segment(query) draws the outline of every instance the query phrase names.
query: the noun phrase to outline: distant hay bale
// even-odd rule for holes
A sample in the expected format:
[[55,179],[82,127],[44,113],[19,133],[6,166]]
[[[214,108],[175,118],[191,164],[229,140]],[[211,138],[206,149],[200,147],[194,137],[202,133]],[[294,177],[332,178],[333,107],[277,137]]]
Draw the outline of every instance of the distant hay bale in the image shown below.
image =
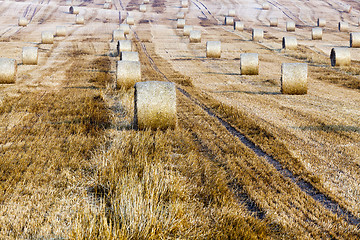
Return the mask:
[[264,2],[262,5],[262,9],[265,10],[269,10],[270,8],[270,4],[268,2]]
[[235,17],[236,16],[236,12],[235,9],[229,9],[228,12],[228,16],[231,17]]
[[233,25],[234,23],[234,18],[232,17],[225,17],[225,25]]
[[298,95],[306,94],[307,92],[307,83],[308,67],[306,63],[283,63],[281,69],[281,93],[285,94]]
[[150,1],[148,0],[144,0],[143,3],[145,4],[149,4]]
[[112,0],[106,0],[103,2],[108,3],[112,3]]
[[185,19],[177,19],[177,28],[184,28],[185,24]]
[[135,84],[134,101],[134,117],[135,127],[140,130],[145,129],[175,129],[177,122],[176,99],[176,88],[174,83],[169,82],[151,81],[145,82],[139,82]]
[[352,9],[352,6],[351,5],[347,5],[347,3],[344,7],[344,12],[350,13]]
[[41,34],[41,43],[44,44],[53,44],[54,40],[54,35],[52,31],[43,31]]
[[353,32],[351,33],[350,34],[350,47],[355,48],[359,48],[360,46],[360,32]]
[[269,22],[270,20],[270,27],[277,27],[278,25],[278,18],[270,18]]
[[139,7],[139,11],[142,12],[146,12],[147,10],[147,6],[143,4],[142,3]]
[[24,17],[20,17],[18,20],[18,26],[22,26],[23,27],[27,26],[29,21]]
[[112,7],[112,3],[109,3],[105,2],[103,6],[104,9],[111,9]]
[[132,50],[132,44],[131,40],[119,40],[117,44],[117,52],[119,56],[121,52],[126,51],[127,51],[131,52]]
[[123,88],[128,89],[134,86],[135,83],[141,81],[141,66],[139,61],[117,61],[116,74],[117,89],[118,88]]
[[295,31],[295,22],[291,21],[287,21],[286,24],[286,31],[291,32]]
[[84,16],[82,15],[76,15],[75,23],[81,25],[83,25],[85,22]]
[[206,46],[206,57],[209,58],[220,58],[221,56],[221,42],[219,41],[207,41]]
[[201,31],[199,30],[194,30],[190,31],[190,36],[189,34],[190,42],[191,43],[197,43],[201,42]]
[[193,26],[189,25],[185,25],[183,29],[183,35],[186,36],[190,36],[190,31],[194,30],[193,29]]
[[125,40],[125,38],[124,31],[119,29],[115,29],[117,30],[113,30],[112,37],[112,41]]
[[126,18],[126,23],[129,25],[134,25],[135,23],[135,21],[133,17],[129,16]]
[[244,23],[239,21],[235,21],[234,24],[234,30],[241,31],[245,30],[244,29]]
[[79,14],[80,11],[78,7],[72,6],[70,6],[69,11],[71,14]]
[[259,71],[259,67],[258,54],[256,53],[243,53],[241,54],[240,55],[240,71],[241,75],[258,75]]
[[338,30],[341,32],[348,32],[349,30],[349,24],[346,22],[339,22],[338,25]]
[[179,13],[178,11],[176,18],[179,19],[184,19],[185,17],[185,12],[180,11]]
[[15,59],[5,58],[0,58],[0,84],[6,84],[15,83],[16,80],[17,64]]
[[322,40],[322,28],[318,27],[314,28],[312,28],[312,40]]
[[296,50],[297,48],[297,41],[296,37],[290,36],[286,36],[288,37],[283,37],[282,42],[282,48],[288,50]]
[[331,64],[333,66],[349,66],[351,63],[351,57],[350,50],[349,48],[337,47],[336,48],[332,48],[330,56]]
[[259,41],[263,40],[263,29],[252,29],[252,41]]
[[138,52],[130,51],[121,51],[120,54],[120,60],[125,61],[139,61],[139,56]]
[[317,22],[317,26],[320,27],[325,27],[326,25],[326,19],[320,18],[318,18]]
[[188,0],[182,0],[181,3],[181,7],[184,8],[188,8],[189,5]]
[[130,33],[130,26],[127,24],[120,24],[119,26],[119,30],[123,30],[123,31],[125,35]]
[[22,61],[23,65],[37,65],[38,63],[38,48],[36,47],[23,47],[22,52]]
[[66,36],[67,34],[67,30],[65,26],[56,26],[56,36],[58,37],[62,36]]

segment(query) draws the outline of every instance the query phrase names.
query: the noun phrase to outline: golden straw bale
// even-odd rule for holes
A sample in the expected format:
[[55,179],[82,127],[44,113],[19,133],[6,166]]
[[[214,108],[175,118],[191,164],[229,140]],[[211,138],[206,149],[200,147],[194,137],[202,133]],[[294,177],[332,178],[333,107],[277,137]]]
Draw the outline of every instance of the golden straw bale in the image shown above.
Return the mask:
[[308,93],[307,92],[307,83],[308,67],[306,63],[283,63],[281,69],[281,92],[284,94],[300,95]]

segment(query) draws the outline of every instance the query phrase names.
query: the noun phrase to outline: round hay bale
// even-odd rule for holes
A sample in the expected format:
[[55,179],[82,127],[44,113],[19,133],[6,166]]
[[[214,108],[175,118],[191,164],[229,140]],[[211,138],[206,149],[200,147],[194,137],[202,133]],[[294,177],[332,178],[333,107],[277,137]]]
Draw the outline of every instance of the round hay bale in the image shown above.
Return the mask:
[[221,42],[219,41],[207,41],[206,46],[206,57],[209,58],[220,58],[221,56]]
[[244,29],[244,23],[239,21],[235,21],[234,24],[234,30],[241,31],[245,30]]
[[181,7],[184,8],[188,8],[189,4],[188,0],[182,0],[181,3]]
[[262,5],[262,9],[265,10],[269,10],[270,8],[270,4],[268,2],[264,2]]
[[133,17],[129,16],[126,18],[126,23],[129,25],[134,25],[135,23],[135,21]]
[[29,21],[24,17],[20,17],[18,20],[18,25],[23,27],[27,26]]
[[142,12],[146,12],[147,8],[147,6],[143,4],[142,3],[139,7],[139,11]]
[[113,30],[112,37],[112,41],[125,40],[125,38],[124,31],[119,29],[115,29],[117,30]]
[[241,75],[258,75],[259,71],[259,67],[258,54],[256,53],[243,53],[241,54],[240,55],[240,71]]
[[123,31],[125,35],[130,33],[130,26],[127,24],[120,24],[119,26],[119,30],[123,30]]
[[112,0],[105,0],[104,3],[112,3]]
[[0,83],[3,84],[15,83],[16,80],[17,64],[15,59],[5,58],[0,58]]
[[350,47],[355,48],[359,48],[360,46],[360,32],[353,32],[351,33],[350,34]]
[[283,63],[281,69],[281,93],[286,94],[299,95],[306,94],[307,92],[307,83],[308,67],[306,63]]
[[41,34],[41,43],[44,44],[53,44],[54,40],[54,35],[52,31],[43,31]]
[[177,123],[176,100],[176,88],[174,83],[169,82],[151,81],[145,82],[139,82],[135,84],[134,101],[134,119],[135,127],[140,130],[143,129],[160,129],[164,130],[169,128],[174,129]]
[[184,28],[185,24],[185,19],[177,19],[177,28]]
[[349,66],[351,63],[351,58],[350,49],[348,48],[336,47],[338,48],[332,48],[330,56],[331,64],[333,66]]
[[144,0],[143,3],[145,4],[149,4],[150,1],[148,0]]
[[85,23],[84,16],[82,15],[76,15],[75,23],[81,25],[83,25]]
[[190,31],[194,30],[193,29],[193,26],[189,25],[185,25],[183,29],[183,35],[186,36],[190,36]]
[[312,28],[312,40],[322,40],[322,28],[318,27],[314,28]]
[[318,18],[317,21],[317,26],[320,27],[325,27],[326,23],[326,19],[320,18]]
[[132,50],[132,44],[131,40],[119,40],[117,44],[117,52],[119,56],[121,52],[126,51],[127,51],[131,52]]
[[201,31],[199,30],[191,30],[190,33],[189,37],[190,39],[190,43],[197,43],[201,42]]
[[56,26],[56,36],[58,37],[62,36],[66,36],[67,34],[67,30],[65,26]]
[[105,2],[103,6],[104,9],[111,9],[112,7],[112,3],[109,3]]
[[349,24],[346,22],[339,22],[338,25],[338,30],[341,32],[348,32],[349,30]]
[[128,89],[134,86],[135,83],[141,81],[141,66],[139,61],[117,61],[116,75],[117,87],[118,88],[123,88]]
[[278,18],[270,18],[269,22],[270,20],[270,27],[277,27],[278,25]]
[[291,32],[295,31],[295,22],[291,21],[287,21],[286,24],[286,30],[287,32]]
[[231,17],[235,17],[236,16],[236,12],[235,9],[232,9],[228,10],[228,16]]
[[139,56],[138,52],[128,51],[122,51],[120,54],[120,60],[125,61],[141,61],[139,60]]
[[184,19],[185,17],[185,12],[180,11],[179,13],[178,11],[176,18],[179,19]]
[[283,37],[282,42],[282,48],[288,50],[293,50],[297,49],[297,41],[296,37],[290,36],[286,36],[288,37]]
[[22,52],[22,61],[23,65],[37,65],[38,63],[38,48],[36,47],[23,47]]
[[80,11],[78,7],[72,6],[70,6],[69,11],[69,13],[74,14],[79,14]]
[[259,41],[263,40],[263,29],[252,29],[252,41]]
[[225,25],[233,25],[234,23],[234,18],[232,17],[225,17]]
[[345,5],[344,8],[344,12],[350,13],[352,9],[352,6],[350,5]]

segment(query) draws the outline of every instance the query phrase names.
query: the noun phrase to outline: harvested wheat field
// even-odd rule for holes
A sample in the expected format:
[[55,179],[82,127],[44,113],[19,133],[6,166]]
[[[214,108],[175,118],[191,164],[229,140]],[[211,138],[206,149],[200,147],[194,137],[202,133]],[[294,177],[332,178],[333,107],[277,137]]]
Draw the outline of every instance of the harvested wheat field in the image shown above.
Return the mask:
[[[0,1],[0,239],[360,239],[360,48],[350,46],[350,34],[359,32],[360,7],[357,1],[246,0],[84,0],[52,0],[12,1]],[[137,52],[139,58],[131,62],[120,59],[119,40],[131,40],[131,51]],[[198,35],[195,42],[177,26],[177,16],[184,16],[185,23]],[[23,59],[23,48],[37,49],[36,64],[27,64]],[[206,42],[222,42],[216,57],[207,56]],[[127,19],[135,20],[121,38],[113,37],[113,32],[126,23]],[[224,24],[229,12],[234,21],[245,25],[240,28]],[[283,48],[283,38],[297,40],[296,48]],[[252,40],[252,29],[262,29],[263,37],[256,41]],[[322,38],[312,38],[312,30],[315,26],[321,28]],[[347,31],[339,31],[339,22],[347,24]],[[42,32],[47,32],[52,41],[43,41]],[[277,25],[270,26],[270,19],[277,18]],[[286,30],[290,22],[295,24],[295,29]],[[75,24],[78,17],[83,17],[83,24]],[[245,65],[257,72],[246,73]],[[79,11],[78,15],[70,13],[70,9]],[[245,56],[257,56],[254,61]],[[20,17],[26,24],[19,24]],[[60,25],[62,34],[57,33]]]

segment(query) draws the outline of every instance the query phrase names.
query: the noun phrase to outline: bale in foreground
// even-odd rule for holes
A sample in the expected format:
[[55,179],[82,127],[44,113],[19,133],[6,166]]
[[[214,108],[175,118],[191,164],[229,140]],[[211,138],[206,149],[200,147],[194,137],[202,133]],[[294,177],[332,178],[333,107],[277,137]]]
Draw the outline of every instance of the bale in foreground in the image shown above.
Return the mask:
[[16,80],[17,64],[15,59],[5,58],[0,58],[0,83],[3,84],[15,83]]
[[297,41],[296,37],[290,36],[286,36],[288,37],[283,37],[282,42],[282,48],[288,50],[296,50],[297,48]]
[[235,21],[234,24],[234,30],[241,31],[245,30],[244,29],[244,23],[239,21]]
[[263,30],[261,29],[252,29],[252,41],[259,41],[263,40]]
[[117,61],[116,74],[117,88],[121,88],[128,89],[134,86],[135,83],[141,81],[141,66],[139,61]]
[[135,92],[134,99],[135,103],[134,112],[134,117],[135,127],[138,129],[145,129],[149,128],[154,129],[167,129],[169,128],[174,129],[176,126],[177,121],[176,110],[176,91],[175,84],[170,82],[150,81],[145,82],[139,82],[135,84]]
[[23,47],[22,54],[22,63],[25,65],[37,65],[38,61],[38,48],[36,47]]
[[334,66],[349,66],[351,63],[351,59],[350,50],[347,48],[338,47],[336,48],[332,48],[330,55],[331,65]]
[[258,75],[259,71],[258,53],[243,53],[241,54],[240,55],[240,71],[241,75]]
[[221,56],[221,42],[219,41],[208,41],[206,44],[206,54],[207,58],[220,58]]
[[346,22],[339,22],[338,25],[338,30],[341,32],[348,32],[349,30],[349,24]]
[[351,33],[350,34],[350,47],[355,48],[359,48],[360,46],[360,32],[353,32]]
[[308,68],[306,63],[284,63],[282,64],[281,73],[281,93],[285,94],[298,95],[306,94],[307,92],[307,82]]
[[312,40],[322,40],[322,28],[318,27],[314,28],[312,28]]
[[229,16],[228,16],[226,17],[225,18],[225,25],[233,25],[234,23],[234,18]]
[[320,27],[325,27],[326,23],[326,19],[320,18],[318,18],[317,22],[317,26]]
[[44,44],[53,44],[54,40],[54,36],[52,31],[43,31],[41,34],[41,43]]
[[294,32],[296,27],[295,24],[295,22],[291,21],[287,21],[286,24],[286,31],[290,32]]

